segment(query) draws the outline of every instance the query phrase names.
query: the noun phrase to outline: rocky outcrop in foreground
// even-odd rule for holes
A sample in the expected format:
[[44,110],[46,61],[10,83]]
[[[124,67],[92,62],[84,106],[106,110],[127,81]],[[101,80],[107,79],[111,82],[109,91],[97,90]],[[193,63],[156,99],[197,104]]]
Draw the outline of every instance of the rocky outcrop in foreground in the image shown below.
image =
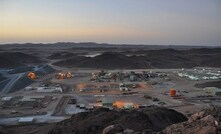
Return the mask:
[[53,124],[42,124],[24,125],[4,127],[0,127],[0,134],[41,134],[45,133],[52,134],[221,134],[221,108],[216,108],[204,110],[192,115],[188,119],[182,114],[170,109],[153,107],[140,111],[116,111],[104,109],[101,109],[90,112],[81,113],[74,115],[69,119]]
[[190,117],[189,117],[188,121],[176,124],[171,125],[161,132],[158,134],[221,134],[221,109],[220,107],[218,108],[214,108],[205,110],[195,114]]
[[145,110],[139,111],[134,110],[132,111],[119,111],[104,109],[100,109],[95,111],[89,112],[80,113],[72,116],[70,119],[68,119],[56,124],[49,132],[49,134],[99,134],[128,133],[133,133],[138,132],[143,133],[141,132],[145,131],[153,133],[160,131],[173,124],[176,123],[182,122],[187,120],[187,118],[182,114],[174,110],[164,108],[160,108],[152,107],[154,108],[149,108]]

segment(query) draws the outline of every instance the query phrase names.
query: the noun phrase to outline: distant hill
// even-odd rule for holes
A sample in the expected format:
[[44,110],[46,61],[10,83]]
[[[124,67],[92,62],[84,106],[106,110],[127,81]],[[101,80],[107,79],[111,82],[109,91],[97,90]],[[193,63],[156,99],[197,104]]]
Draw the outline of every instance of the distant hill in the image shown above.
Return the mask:
[[76,56],[76,54],[68,52],[56,52],[58,53],[54,53],[47,57],[47,59],[53,59],[51,60],[56,59],[64,59]]
[[104,48],[102,49],[109,48],[128,49],[128,48],[131,49],[131,48],[136,49],[166,49],[170,48],[175,49],[181,49],[200,48],[221,48],[221,46],[195,46],[177,45],[157,45],[139,44],[112,44],[104,43],[86,42],[81,42],[77,43],[73,42],[59,42],[55,43],[49,43],[45,44],[41,43],[25,43],[21,44],[17,43],[9,44],[0,44],[1,48],[7,48],[22,49],[27,48],[25,49],[38,48],[42,48],[40,49],[49,48],[57,49],[64,48],[78,48],[85,49],[100,48]]
[[1,53],[0,54],[0,68],[16,67],[21,66],[25,66],[27,64],[33,64],[45,62],[43,60],[38,57],[26,54],[19,52],[3,52]]
[[[178,50],[170,49],[152,50],[142,51],[142,55],[138,55],[140,50],[131,52],[128,51],[120,53],[106,52],[100,55],[94,57],[90,57],[76,56],[55,62],[54,65],[66,67],[74,67],[87,68],[110,69],[134,69],[157,68],[190,68],[199,66],[214,67],[221,67],[221,48],[212,49],[208,49],[204,48],[205,49],[200,49]],[[130,56],[125,55],[129,52]]]
[[144,63],[145,59],[141,57],[137,56],[128,57],[123,54],[115,53],[102,53],[104,54],[93,57],[89,57],[77,56],[67,59],[56,62],[54,65],[72,67],[76,67],[95,68],[104,68],[108,69],[121,68],[141,68],[145,65],[148,65],[148,67],[152,67],[146,63]]

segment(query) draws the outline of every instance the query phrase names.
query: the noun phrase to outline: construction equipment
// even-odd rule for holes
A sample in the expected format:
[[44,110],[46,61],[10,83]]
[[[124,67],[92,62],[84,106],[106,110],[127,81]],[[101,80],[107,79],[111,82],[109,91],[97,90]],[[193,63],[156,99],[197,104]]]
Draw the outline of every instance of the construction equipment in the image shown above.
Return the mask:
[[66,75],[67,78],[71,78],[72,77],[72,73],[70,72],[69,71]]
[[56,76],[57,79],[64,79],[65,78],[65,74],[63,73],[58,73]]
[[56,78],[59,79],[71,78],[72,77],[72,73],[70,72],[66,72],[68,73],[60,73],[56,74]]

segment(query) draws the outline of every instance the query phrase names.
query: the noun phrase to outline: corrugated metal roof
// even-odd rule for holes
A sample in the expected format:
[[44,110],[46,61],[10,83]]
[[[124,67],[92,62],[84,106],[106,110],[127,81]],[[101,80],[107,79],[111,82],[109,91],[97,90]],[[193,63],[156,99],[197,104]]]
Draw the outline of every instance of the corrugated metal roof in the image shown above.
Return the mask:
[[34,120],[34,118],[32,117],[22,117],[24,118],[20,118],[18,121],[18,122],[23,123],[33,122]]
[[9,101],[14,97],[2,97],[1,101]]
[[114,99],[110,98],[102,98],[102,103],[113,103],[114,101]]

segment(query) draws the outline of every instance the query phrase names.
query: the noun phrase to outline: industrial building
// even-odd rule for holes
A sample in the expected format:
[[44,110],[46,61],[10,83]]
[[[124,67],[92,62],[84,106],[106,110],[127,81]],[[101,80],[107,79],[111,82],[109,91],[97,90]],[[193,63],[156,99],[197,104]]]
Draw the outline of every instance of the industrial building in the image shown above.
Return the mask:
[[34,108],[39,106],[40,104],[40,100],[44,99],[46,97],[44,96],[24,96],[23,98],[19,100],[20,104],[20,107],[25,108]]
[[13,97],[2,97],[1,101],[3,102],[7,101],[11,101]]
[[61,93],[63,92],[63,91],[61,87],[38,87],[37,90],[37,92],[45,92],[54,93],[52,92],[59,93],[57,92]]
[[203,89],[204,91],[212,95],[221,96],[221,89],[216,87],[207,87]]
[[33,90],[34,88],[30,86],[27,86],[27,88],[26,86],[24,90],[27,91]]
[[138,76],[132,75],[130,77],[130,81],[137,81],[138,80],[137,77]]
[[33,123],[34,122],[34,118],[32,117],[23,117],[19,119],[18,122],[22,124]]
[[191,80],[216,80],[221,79],[221,75],[220,71],[208,70],[203,69],[201,70],[194,69],[194,71],[182,70],[182,71],[177,73],[178,75],[178,76],[190,79]]
[[119,83],[119,90],[122,91],[128,91],[128,89],[124,83]]
[[115,102],[115,100],[111,98],[102,98],[102,103],[103,107],[112,107],[114,102]]

